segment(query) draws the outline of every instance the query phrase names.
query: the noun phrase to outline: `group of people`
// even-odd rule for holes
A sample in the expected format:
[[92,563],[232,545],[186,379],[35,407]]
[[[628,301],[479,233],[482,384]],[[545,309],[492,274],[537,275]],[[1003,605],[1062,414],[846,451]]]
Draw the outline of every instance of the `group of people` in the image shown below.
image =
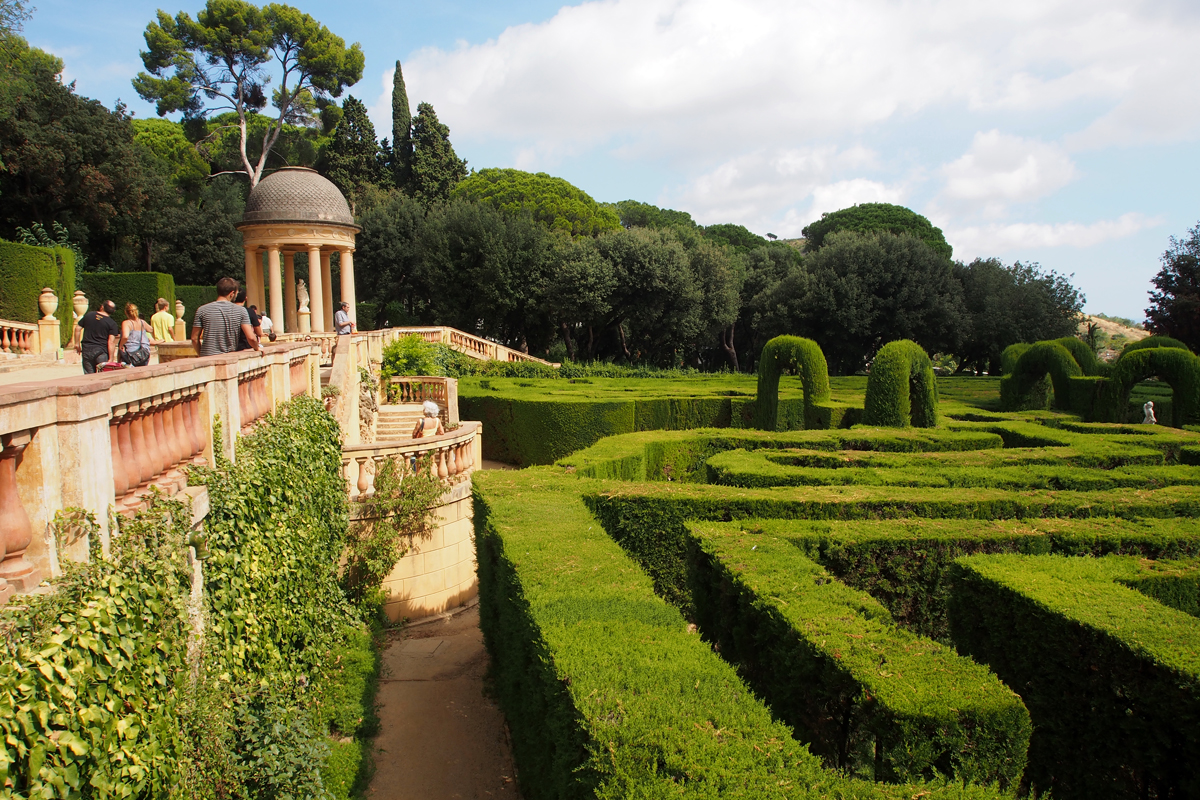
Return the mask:
[[[112,300],[104,300],[96,310],[85,313],[76,324],[75,349],[81,353],[84,373],[90,374],[120,365],[135,367],[149,364],[152,345],[174,340],[175,317],[168,311],[168,301],[160,297],[156,303],[156,312],[148,322],[140,317],[138,307],[130,302],[125,307],[126,318],[119,326],[115,320],[116,306]],[[216,283],[217,300],[200,306],[194,316],[191,339],[192,345],[199,356],[217,355],[246,349],[261,350],[263,338],[273,342],[277,337],[272,319],[258,312],[257,306],[247,304],[246,296],[235,279],[226,277]],[[356,327],[349,314],[349,304],[343,301],[335,315],[335,327],[338,334],[345,335],[352,333]]]

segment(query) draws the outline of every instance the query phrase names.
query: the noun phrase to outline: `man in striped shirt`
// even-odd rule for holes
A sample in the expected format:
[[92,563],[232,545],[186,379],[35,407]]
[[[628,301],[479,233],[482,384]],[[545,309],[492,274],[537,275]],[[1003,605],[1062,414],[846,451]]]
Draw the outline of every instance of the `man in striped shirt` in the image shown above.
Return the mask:
[[248,310],[243,306],[234,303],[238,290],[238,281],[225,276],[219,280],[216,286],[218,300],[200,306],[195,313],[191,340],[194,348],[201,357],[232,352],[239,349],[239,334],[252,349],[259,349],[259,342],[251,325]]

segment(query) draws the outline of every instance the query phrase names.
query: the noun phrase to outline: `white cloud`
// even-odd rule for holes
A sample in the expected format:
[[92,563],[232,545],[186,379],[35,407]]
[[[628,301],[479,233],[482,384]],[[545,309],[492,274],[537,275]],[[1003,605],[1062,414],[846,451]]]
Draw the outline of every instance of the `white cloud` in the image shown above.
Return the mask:
[[1162,224],[1162,220],[1131,212],[1112,220],[1104,220],[1089,224],[1071,223],[1032,223],[996,224],[945,230],[947,241],[954,247],[956,257],[965,260],[1036,248],[1061,247],[1087,248],[1106,242],[1131,236],[1147,228]]
[[1052,193],[1072,181],[1078,175],[1074,163],[1061,147],[992,130],[976,134],[968,152],[958,159],[944,166],[941,171],[947,180],[941,194],[946,201],[980,209],[988,216],[1000,216],[1010,203],[1035,200]]

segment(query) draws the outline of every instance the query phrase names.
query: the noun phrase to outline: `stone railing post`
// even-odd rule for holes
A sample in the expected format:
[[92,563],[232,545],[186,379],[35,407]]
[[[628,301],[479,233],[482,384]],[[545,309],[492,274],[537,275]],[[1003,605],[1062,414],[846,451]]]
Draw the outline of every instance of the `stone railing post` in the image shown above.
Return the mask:
[[35,352],[42,354],[50,354],[57,355],[60,342],[60,322],[54,315],[59,305],[59,300],[55,292],[49,287],[45,287],[39,297],[39,308],[42,312],[42,317],[38,323],[38,333],[39,343]]
[[29,430],[3,435],[0,439],[0,521],[0,538],[3,542],[3,560],[0,564],[0,578],[5,584],[0,590],[28,592],[41,581],[40,574],[25,557],[25,552],[33,541],[33,530],[29,516],[19,495],[16,477],[16,468],[22,454],[32,438]]
[[187,340],[186,307],[182,301],[177,299],[175,303],[175,320],[173,334],[174,340],[181,342]]

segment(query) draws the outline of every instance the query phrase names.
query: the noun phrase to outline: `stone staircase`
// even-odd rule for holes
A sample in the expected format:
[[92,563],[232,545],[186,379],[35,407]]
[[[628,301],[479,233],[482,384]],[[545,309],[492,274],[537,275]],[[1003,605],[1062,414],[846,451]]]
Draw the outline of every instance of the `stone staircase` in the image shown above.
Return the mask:
[[376,422],[375,441],[390,441],[410,439],[412,431],[418,420],[423,417],[422,405],[418,404],[405,404],[401,405],[380,405]]

